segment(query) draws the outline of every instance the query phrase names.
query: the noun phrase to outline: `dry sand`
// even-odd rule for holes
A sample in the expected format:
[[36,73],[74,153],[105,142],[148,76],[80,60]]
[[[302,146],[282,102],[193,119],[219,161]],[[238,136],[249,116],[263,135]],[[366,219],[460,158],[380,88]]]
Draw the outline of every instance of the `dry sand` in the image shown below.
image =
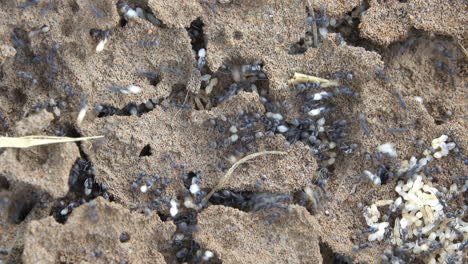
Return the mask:
[[[384,242],[373,242],[370,248],[353,252],[353,247],[367,242],[366,237],[355,233],[367,228],[359,204],[369,205],[378,200],[395,198],[396,176],[381,185],[373,185],[361,177],[363,170],[377,168],[375,161],[365,159],[366,153],[375,153],[378,145],[393,141],[402,161],[424,150],[416,142],[421,139],[426,144],[443,134],[449,135],[461,152],[431,164],[444,168],[434,176],[438,184],[448,188],[455,178],[468,175],[468,170],[459,155],[467,157],[467,53],[460,47],[468,47],[466,2],[445,0],[373,1],[310,1],[316,12],[337,19],[362,9],[353,19],[355,25],[338,27],[320,40],[319,47],[309,47],[300,54],[289,54],[290,46],[302,40],[312,28],[306,21],[309,1],[295,0],[168,1],[148,0],[128,1],[131,8],[141,7],[162,21],[160,26],[140,18],[125,20],[119,12],[117,0],[38,1],[24,8],[26,0],[2,0],[0,10],[0,136],[42,135],[85,136],[106,135],[102,140],[21,149],[0,149],[0,251],[0,263],[166,263],[201,262],[206,251],[214,253],[211,263],[380,263],[380,257],[387,246]],[[229,136],[230,123],[241,123],[239,112],[266,114],[261,96],[280,105],[279,111],[287,122],[300,118],[304,99],[288,82],[296,71],[338,81],[340,85],[360,94],[357,98],[342,96],[332,99],[337,111],[325,115],[328,120],[348,120],[346,143],[357,143],[358,149],[350,154],[338,154],[327,179],[319,209],[293,199],[288,209],[243,210],[221,205],[210,205],[197,213],[183,206],[184,200],[190,194],[181,174],[200,175],[199,186],[206,192],[214,188],[230,165],[229,156],[242,148],[246,154],[268,150],[286,151],[287,155],[259,157],[241,166],[222,188],[250,195],[265,192],[295,196],[307,186],[315,186],[322,175],[323,162],[311,155],[309,145],[298,142],[290,145],[281,133],[255,140],[246,150],[241,140],[225,148],[219,145]],[[255,81],[258,92],[242,91],[213,107],[204,103],[201,110],[194,100],[224,95],[235,80],[226,66],[251,64],[259,60],[268,79]],[[95,167],[88,172],[95,182],[88,197],[68,183],[78,157]],[[162,175],[161,194],[143,193],[131,186],[141,172]],[[112,30],[103,52],[96,53],[97,41],[90,36],[91,29]],[[208,72],[220,80],[210,95],[204,95],[205,84],[199,78]],[[125,94],[113,91],[110,86],[141,86],[139,94]],[[196,50],[206,48],[207,67],[198,70]],[[112,106],[118,114],[103,117],[95,110],[100,105]],[[179,216],[172,218],[167,203],[172,199],[179,203]],[[80,125],[75,121],[84,100],[88,111]],[[152,212],[144,211],[154,199],[166,198]],[[192,40],[186,30],[192,26],[203,33]],[[59,213],[73,201],[77,204],[65,218]],[[463,208],[464,199],[461,195],[448,206]],[[154,72],[159,76],[151,81],[137,71]],[[359,115],[366,119],[370,131],[367,136],[361,125]],[[191,223],[186,234],[176,227],[180,222]],[[118,241],[123,231],[131,235],[126,243]],[[28,36],[45,24],[50,30]],[[45,106],[52,100],[65,103],[59,107]],[[132,104],[140,110],[136,117],[129,114]],[[177,258],[181,250],[190,247],[187,257]],[[148,100],[158,100],[150,109],[143,106]],[[404,128],[404,132],[390,133],[388,129]],[[176,239],[181,232],[186,235],[180,243]],[[280,217],[269,223],[276,211]],[[212,125],[210,120],[216,120],[221,128]]]

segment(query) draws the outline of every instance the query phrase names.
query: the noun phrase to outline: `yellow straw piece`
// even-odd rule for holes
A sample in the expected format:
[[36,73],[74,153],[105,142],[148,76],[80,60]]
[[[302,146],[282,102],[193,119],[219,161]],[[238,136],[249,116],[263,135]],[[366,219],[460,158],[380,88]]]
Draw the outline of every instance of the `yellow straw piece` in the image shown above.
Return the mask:
[[50,144],[61,143],[81,141],[103,138],[104,136],[81,137],[81,138],[60,137],[50,136],[25,136],[23,137],[0,137],[0,148],[26,148],[34,146],[45,145]]
[[294,77],[289,80],[288,79],[288,84],[292,84],[305,83],[309,82],[312,83],[317,83],[321,85],[319,86],[326,88],[326,87],[330,87],[339,86],[338,82],[325,79],[309,75],[298,73],[294,73]]

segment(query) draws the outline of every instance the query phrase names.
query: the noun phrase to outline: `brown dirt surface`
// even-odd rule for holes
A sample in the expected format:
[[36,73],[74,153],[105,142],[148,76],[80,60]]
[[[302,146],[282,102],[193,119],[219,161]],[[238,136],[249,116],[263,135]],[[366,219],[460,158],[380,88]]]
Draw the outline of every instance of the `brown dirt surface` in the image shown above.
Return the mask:
[[130,212],[117,204],[113,204],[99,197],[93,205],[87,204],[74,211],[65,225],[58,224],[51,216],[38,221],[31,222],[27,227],[25,238],[25,248],[22,259],[26,263],[51,263],[55,262],[78,263],[118,263],[123,260],[132,263],[166,263],[161,252],[167,250],[167,243],[175,229],[173,223],[163,223],[157,216],[147,217]]
[[[2,165],[0,168],[0,174],[5,176],[7,181],[17,190],[30,188],[39,190],[49,195],[53,198],[57,199],[66,195],[69,190],[68,185],[68,181],[71,167],[80,154],[76,144],[72,143],[67,143],[63,144],[57,144],[47,145],[26,149],[11,149],[0,154],[0,161]],[[43,110],[42,112],[35,114],[23,119],[17,123],[13,133],[18,136],[22,136],[30,134],[35,135],[42,135],[53,119],[53,115]]]
[[409,1],[399,1],[394,0],[390,1],[370,1],[370,7],[362,17],[362,24],[360,28],[364,37],[386,46],[394,42],[407,38],[413,29],[429,31],[435,34],[447,35],[452,36],[457,39],[463,39],[466,32],[466,26],[467,18],[465,14],[459,11],[466,9],[466,2],[462,1],[427,1],[423,0]]
[[[395,187],[399,179],[395,174],[402,162],[429,150],[433,139],[445,134],[457,147],[446,158],[433,160],[422,172],[440,189],[448,188],[468,174],[467,75],[466,2],[442,0],[373,1],[287,0],[131,0],[127,2],[114,0],[2,0],[0,4],[0,136],[40,135],[78,137],[104,135],[103,139],[19,149],[0,149],[0,263],[383,263],[382,253],[392,249],[387,240],[371,242],[360,231],[367,229],[362,209],[380,200],[396,198]],[[297,72],[337,81],[338,87],[303,90],[287,82]],[[287,154],[260,156],[239,166],[207,204],[202,204],[203,197],[215,187],[233,164],[250,153],[275,150]],[[466,221],[466,194],[459,193],[446,204],[449,212],[461,210]],[[364,169],[376,173],[382,167],[391,172],[382,185],[372,184],[363,174]],[[398,158],[377,155],[377,146],[389,142],[395,144]],[[312,117],[306,113],[323,106],[327,113]],[[218,82],[209,94],[206,78],[217,78]],[[141,92],[126,94],[124,89],[131,85],[140,86]],[[101,53],[95,50],[105,34],[107,41]],[[326,100],[312,98],[319,91],[327,91]],[[408,263],[424,263],[424,257],[407,258]],[[123,231],[131,235],[128,242],[118,241]],[[318,44],[312,41],[314,25],[318,28]],[[81,122],[76,122],[80,112],[86,114]],[[386,215],[393,226],[395,215]],[[206,53],[205,59],[199,57],[202,47]],[[366,244],[370,246],[359,250],[352,248]],[[266,113],[281,114],[276,119]]]
[[[302,207],[291,209],[294,211],[280,220],[270,225],[263,223],[268,220],[268,214],[250,214],[234,209],[221,206],[212,206],[199,215],[198,219],[200,230],[196,236],[197,241],[218,253],[218,257],[225,263],[258,263],[259,259],[263,263],[321,263],[321,259],[319,247],[319,236],[320,232],[317,221]],[[211,219],[216,216],[219,216],[219,221],[214,225]]]

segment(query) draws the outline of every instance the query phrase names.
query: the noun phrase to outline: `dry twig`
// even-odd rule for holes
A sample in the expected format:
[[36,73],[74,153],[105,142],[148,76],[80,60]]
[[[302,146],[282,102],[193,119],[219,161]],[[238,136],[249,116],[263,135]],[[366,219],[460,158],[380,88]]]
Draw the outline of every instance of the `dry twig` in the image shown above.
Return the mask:
[[311,0],[308,0],[309,11],[312,18],[313,19],[312,23],[312,27],[313,41],[314,47],[316,47],[317,48],[319,44],[318,42],[317,25],[315,19],[314,10],[312,5]]
[[221,179],[217,185],[210,192],[204,199],[202,203],[202,204],[206,204],[206,203],[211,197],[214,193],[215,192],[222,188],[224,184],[231,176],[235,169],[241,165],[242,164],[250,160],[260,156],[269,155],[284,155],[288,154],[286,152],[278,151],[261,151],[263,152],[259,152],[248,155],[241,159],[235,163],[233,165]]

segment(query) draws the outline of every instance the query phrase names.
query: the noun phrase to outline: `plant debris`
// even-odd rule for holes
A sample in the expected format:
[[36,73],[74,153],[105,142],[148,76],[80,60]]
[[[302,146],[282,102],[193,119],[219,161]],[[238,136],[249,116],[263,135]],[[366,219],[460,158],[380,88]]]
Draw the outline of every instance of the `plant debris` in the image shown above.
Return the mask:
[[77,1],[5,0],[0,11],[0,264],[5,263],[233,263],[464,263],[467,243],[466,210],[468,143],[466,135],[466,23],[463,1],[434,0],[420,1],[263,1],[202,0],[198,1],[83,0]]
[[0,137],[0,148],[27,148],[35,146],[46,145],[51,144],[71,142],[87,141],[90,140],[103,138],[104,136],[83,137],[79,138],[60,137],[52,136],[26,136],[22,137]]

